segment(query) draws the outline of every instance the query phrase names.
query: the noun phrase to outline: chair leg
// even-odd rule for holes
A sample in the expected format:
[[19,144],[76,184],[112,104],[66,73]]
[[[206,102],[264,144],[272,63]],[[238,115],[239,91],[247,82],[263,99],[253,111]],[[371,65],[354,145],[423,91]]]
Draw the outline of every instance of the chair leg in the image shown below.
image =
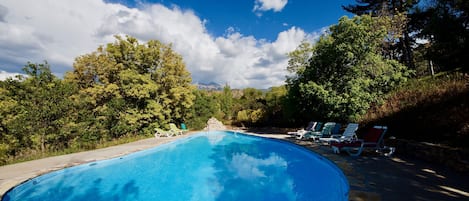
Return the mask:
[[[346,152],[351,156],[354,156],[355,157],[360,155],[364,149],[364,143],[362,143],[360,147],[344,147]],[[351,151],[353,150],[358,150],[355,152]]]
[[347,149],[343,149],[351,156],[354,156],[355,157],[360,155],[362,151],[362,149],[358,148],[358,151],[357,148],[345,148]]
[[386,156],[392,156],[395,151],[395,147],[389,147],[385,146],[384,149],[386,150],[390,150],[387,152],[383,154]]
[[338,147],[334,146],[332,146],[333,151],[335,154],[339,154],[340,153],[340,149]]

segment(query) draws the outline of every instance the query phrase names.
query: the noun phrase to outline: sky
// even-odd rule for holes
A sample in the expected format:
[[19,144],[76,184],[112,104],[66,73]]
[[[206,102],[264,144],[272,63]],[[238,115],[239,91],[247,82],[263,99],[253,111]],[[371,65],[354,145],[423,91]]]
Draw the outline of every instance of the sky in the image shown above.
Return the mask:
[[340,17],[352,15],[344,11],[340,6],[355,3],[352,0],[174,0],[59,0],[0,0],[0,80],[22,73],[22,68],[28,63],[49,63],[54,74],[61,78],[66,72],[71,71],[76,57],[93,52],[100,46],[115,41],[114,35],[131,35],[143,43],[149,40],[158,40],[166,44],[172,44],[174,50],[182,56],[187,69],[191,74],[194,83],[204,83],[215,82],[223,85],[227,84],[232,88],[243,88],[250,87],[263,89],[284,84],[285,78],[288,74],[286,69],[288,61],[287,53],[292,51],[304,40],[314,42],[332,25],[337,23]]

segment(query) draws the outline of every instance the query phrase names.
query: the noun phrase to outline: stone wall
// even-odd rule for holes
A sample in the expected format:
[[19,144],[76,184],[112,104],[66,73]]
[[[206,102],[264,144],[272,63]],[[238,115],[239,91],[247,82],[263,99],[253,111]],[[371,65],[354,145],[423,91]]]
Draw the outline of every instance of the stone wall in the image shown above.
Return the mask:
[[464,172],[469,172],[469,149],[454,148],[435,144],[423,142],[416,142],[407,140],[399,139],[386,140],[386,144],[396,147],[396,153],[399,154],[410,156],[422,159],[430,162],[439,163],[451,168],[457,171]]

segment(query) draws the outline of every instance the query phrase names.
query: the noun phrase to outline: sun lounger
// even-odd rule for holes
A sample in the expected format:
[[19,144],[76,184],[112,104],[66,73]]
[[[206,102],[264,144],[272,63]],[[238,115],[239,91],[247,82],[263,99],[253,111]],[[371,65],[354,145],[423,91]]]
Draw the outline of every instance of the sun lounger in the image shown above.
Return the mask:
[[301,129],[296,131],[289,132],[286,134],[293,135],[301,135],[308,131],[316,131],[316,130],[318,123],[319,122],[311,121],[305,129]]
[[329,137],[319,138],[319,142],[329,144],[332,142],[339,142],[350,141],[355,138],[356,140],[356,135],[355,133],[357,130],[359,126],[359,124],[355,123],[349,123],[342,134],[340,135],[334,135],[334,134]]
[[394,147],[390,147],[384,146],[384,140],[383,140],[385,133],[386,135],[387,127],[385,126],[375,126],[369,129],[363,136],[362,139],[355,139],[350,141],[336,142],[331,142],[331,145],[330,145],[335,153],[340,153],[340,151],[346,151],[349,155],[354,156],[358,156],[365,150],[370,150],[385,154],[386,155],[392,155],[396,149]]
[[175,135],[175,133],[170,130],[167,131],[159,128],[155,128],[155,137],[170,137]]
[[177,135],[182,135],[184,131],[178,128],[174,123],[170,123],[169,125],[170,127],[170,131],[171,131]]

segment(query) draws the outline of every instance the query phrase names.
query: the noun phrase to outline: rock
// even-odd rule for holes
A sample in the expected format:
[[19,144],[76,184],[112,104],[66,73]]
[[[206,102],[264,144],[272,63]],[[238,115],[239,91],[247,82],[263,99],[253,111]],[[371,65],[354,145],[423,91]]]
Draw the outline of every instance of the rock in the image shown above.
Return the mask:
[[207,131],[221,130],[225,130],[227,129],[224,124],[215,118],[213,117],[211,118],[207,121],[207,126],[203,129]]

